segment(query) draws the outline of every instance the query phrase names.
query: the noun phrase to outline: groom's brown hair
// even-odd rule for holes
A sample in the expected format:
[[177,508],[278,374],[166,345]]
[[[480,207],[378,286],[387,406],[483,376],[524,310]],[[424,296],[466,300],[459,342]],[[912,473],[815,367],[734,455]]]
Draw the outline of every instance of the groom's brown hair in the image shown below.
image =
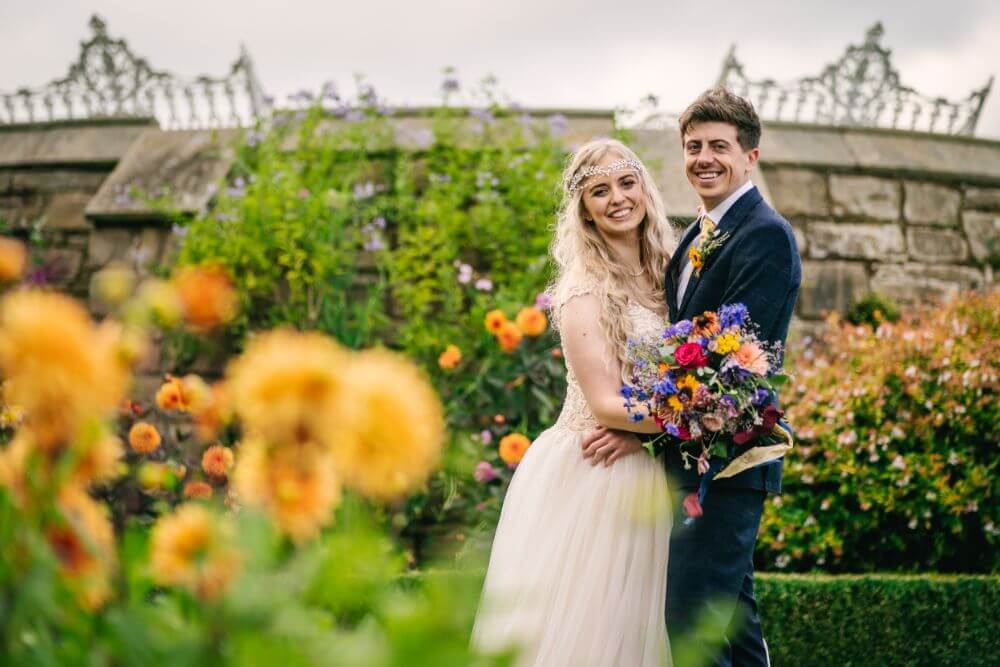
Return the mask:
[[682,143],[689,127],[705,122],[721,122],[736,126],[738,143],[745,152],[758,147],[761,134],[760,120],[752,104],[747,100],[721,87],[715,87],[706,91],[687,107],[680,117],[679,122]]

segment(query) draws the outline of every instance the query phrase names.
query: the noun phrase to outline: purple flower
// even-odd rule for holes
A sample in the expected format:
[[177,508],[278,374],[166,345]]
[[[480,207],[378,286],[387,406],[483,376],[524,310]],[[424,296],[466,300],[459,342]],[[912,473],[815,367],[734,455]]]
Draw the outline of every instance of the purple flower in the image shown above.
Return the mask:
[[759,388],[754,393],[750,403],[756,407],[760,407],[770,402],[771,394],[767,389]]
[[475,282],[475,289],[486,292],[492,291],[493,287],[493,284],[491,280],[486,278],[481,278]]
[[535,307],[542,310],[546,310],[552,307],[552,298],[550,294],[546,292],[542,292],[537,295],[534,304]]
[[469,110],[469,115],[478,120],[484,124],[491,124],[494,120],[493,112],[487,108],[480,109],[478,108],[473,108]]
[[746,306],[741,303],[723,305],[718,311],[721,329],[726,329],[732,326],[742,326],[748,318],[748,314]]
[[253,147],[259,144],[264,138],[264,134],[256,131],[251,130],[247,133],[245,141],[248,147]]
[[566,130],[568,126],[568,119],[562,114],[555,114],[549,117],[549,121],[551,133],[557,136],[563,134]]
[[187,227],[174,223],[171,228],[171,233],[180,238],[185,238],[189,231]]
[[377,231],[371,230],[368,235],[364,243],[364,250],[371,252],[376,252],[385,248],[384,242],[381,236]]
[[472,279],[473,274],[473,270],[471,266],[462,262],[458,267],[459,269],[458,281],[462,284],[468,284]]
[[661,395],[669,396],[678,393],[678,389],[670,377],[664,377],[663,379],[656,383],[653,387],[654,392]]
[[420,128],[414,132],[413,137],[414,141],[418,148],[425,149],[429,148],[434,144],[435,138],[433,131],[427,128]]
[[443,81],[442,86],[442,90],[448,93],[457,92],[460,87],[460,83],[458,79],[453,76],[449,76]]
[[352,189],[355,199],[366,199],[372,197],[375,193],[375,185],[371,181],[363,183],[355,184]]
[[681,336],[686,337],[690,335],[693,330],[693,323],[689,320],[682,320],[670,326],[663,332],[663,338],[668,339]]
[[480,438],[484,445],[488,445],[492,443],[493,439],[493,434],[489,429],[485,429],[480,432]]
[[495,468],[488,461],[480,461],[475,468],[474,475],[475,480],[481,483],[487,483],[497,478],[498,474]]
[[372,227],[382,230],[386,229],[386,221],[384,217],[378,216],[371,223]]
[[680,437],[680,432],[678,428],[675,424],[668,422],[665,426],[665,431],[669,434],[674,437]]

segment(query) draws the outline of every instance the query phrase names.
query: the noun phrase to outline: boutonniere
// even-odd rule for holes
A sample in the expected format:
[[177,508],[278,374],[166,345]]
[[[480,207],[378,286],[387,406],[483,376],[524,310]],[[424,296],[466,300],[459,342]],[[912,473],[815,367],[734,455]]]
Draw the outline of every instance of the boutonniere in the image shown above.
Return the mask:
[[688,258],[694,270],[695,274],[700,276],[701,269],[713,253],[721,247],[730,236],[729,232],[720,233],[713,225],[711,229],[703,231],[696,240],[688,249]]

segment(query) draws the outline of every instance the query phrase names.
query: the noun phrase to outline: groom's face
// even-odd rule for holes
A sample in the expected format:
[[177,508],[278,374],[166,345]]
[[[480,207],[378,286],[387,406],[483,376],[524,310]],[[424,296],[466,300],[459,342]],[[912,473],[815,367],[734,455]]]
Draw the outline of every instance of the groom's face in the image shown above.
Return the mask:
[[701,199],[706,209],[711,210],[746,182],[759,156],[759,151],[756,147],[746,152],[739,143],[736,126],[721,122],[704,122],[688,127],[683,141],[686,175]]

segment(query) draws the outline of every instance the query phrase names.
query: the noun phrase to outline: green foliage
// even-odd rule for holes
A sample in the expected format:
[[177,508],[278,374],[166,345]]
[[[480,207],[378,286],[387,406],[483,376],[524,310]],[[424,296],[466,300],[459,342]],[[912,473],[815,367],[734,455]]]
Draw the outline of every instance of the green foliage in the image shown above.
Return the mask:
[[67,584],[73,577],[62,572],[45,536],[43,515],[15,508],[6,490],[0,491],[0,537],[5,547],[0,553],[0,653],[8,665],[143,665],[184,666],[311,665],[334,664],[360,667],[422,665],[426,667],[507,664],[470,653],[468,640],[481,582],[479,575],[457,570],[427,572],[417,580],[404,575],[404,556],[378,525],[373,513],[358,501],[347,502],[338,513],[338,528],[295,550],[276,535],[266,519],[246,509],[237,514],[236,544],[243,555],[239,575],[222,599],[200,601],[184,591],[156,586],[151,579],[149,529],[134,523],[128,527],[118,549],[119,572],[111,598],[95,612],[80,608]]
[[1000,578],[980,576],[832,576],[759,574],[755,580],[755,590],[762,612],[763,629],[774,667],[809,665],[835,665],[847,667],[909,667],[955,665],[1000,665],[996,642],[1000,632]]
[[934,570],[956,572],[996,572],[1000,565],[1000,480],[996,450],[1000,426],[1000,358],[995,354],[1000,338],[1000,290],[981,294],[968,294],[945,305],[911,311],[895,325],[884,323],[874,330],[868,327],[832,326],[825,339],[800,351],[792,360],[793,382],[785,396],[789,421],[797,428],[797,446],[786,459],[784,493],[768,502],[758,542],[758,563],[765,568],[846,572]]
[[865,324],[876,327],[883,322],[898,322],[900,315],[899,308],[893,300],[888,297],[876,292],[872,292],[852,304],[846,316],[847,321],[855,325]]

